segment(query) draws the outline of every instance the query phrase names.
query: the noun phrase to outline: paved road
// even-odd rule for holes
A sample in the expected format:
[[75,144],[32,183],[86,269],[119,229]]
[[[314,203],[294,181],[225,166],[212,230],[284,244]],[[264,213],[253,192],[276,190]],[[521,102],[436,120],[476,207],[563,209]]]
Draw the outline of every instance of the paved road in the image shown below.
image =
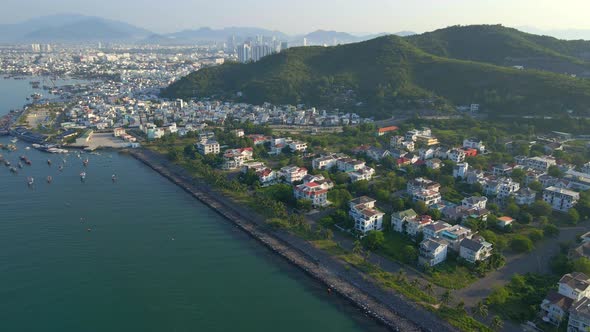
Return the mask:
[[475,306],[477,302],[486,297],[490,294],[494,286],[499,286],[509,282],[514,274],[537,273],[549,273],[549,259],[558,253],[560,243],[575,240],[577,235],[588,230],[586,227],[569,227],[567,228],[562,228],[558,237],[545,240],[539,244],[532,253],[511,256],[507,258],[506,265],[501,269],[491,273],[465,288],[455,291],[455,298],[461,298],[465,303],[467,307]]

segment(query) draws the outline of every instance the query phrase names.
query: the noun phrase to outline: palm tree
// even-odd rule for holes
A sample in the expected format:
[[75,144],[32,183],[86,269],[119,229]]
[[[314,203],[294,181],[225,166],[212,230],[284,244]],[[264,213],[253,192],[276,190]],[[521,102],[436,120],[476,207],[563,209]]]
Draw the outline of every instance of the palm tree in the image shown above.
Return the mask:
[[404,269],[400,269],[398,272],[398,274],[397,278],[399,282],[407,281],[406,280],[406,273]]
[[461,300],[456,306],[456,309],[465,312],[465,305],[464,301]]
[[494,316],[493,320],[492,318],[491,326],[494,330],[498,331],[502,329],[504,324],[503,320],[498,316]]
[[448,290],[447,290],[441,295],[440,300],[444,305],[448,305],[452,300],[452,295],[450,291]]
[[363,250],[363,248],[361,242],[358,240],[357,239],[354,243],[354,247],[353,247],[352,251],[354,254],[361,255]]
[[487,317],[488,315],[489,314],[487,305],[482,301],[479,301],[476,306],[475,309],[475,313],[483,318]]
[[434,291],[433,285],[431,283],[427,283],[425,286],[425,291],[428,295],[432,295]]

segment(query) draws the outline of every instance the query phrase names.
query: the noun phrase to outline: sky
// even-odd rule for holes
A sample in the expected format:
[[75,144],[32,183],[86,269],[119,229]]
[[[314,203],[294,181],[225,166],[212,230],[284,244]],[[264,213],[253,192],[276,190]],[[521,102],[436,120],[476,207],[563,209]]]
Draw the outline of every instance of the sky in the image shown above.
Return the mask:
[[1,0],[0,23],[16,23],[34,17],[62,13],[74,13],[108,18],[127,22],[159,33],[163,33],[206,26],[216,28],[235,26],[252,26],[282,31],[291,34],[305,33],[319,29],[343,31],[355,33],[372,33],[405,31],[423,32],[458,24],[501,24],[514,27],[528,26],[546,30],[559,29],[590,29],[590,22],[587,18],[590,12],[590,0],[378,0],[190,0]]

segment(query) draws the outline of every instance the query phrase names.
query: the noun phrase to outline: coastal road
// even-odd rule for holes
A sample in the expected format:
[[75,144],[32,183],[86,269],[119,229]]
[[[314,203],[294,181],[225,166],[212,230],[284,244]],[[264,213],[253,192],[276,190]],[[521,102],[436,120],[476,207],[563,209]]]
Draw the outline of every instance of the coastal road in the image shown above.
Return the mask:
[[212,189],[206,184],[194,179],[180,167],[169,162],[165,157],[147,150],[130,151],[133,156],[175,183],[228,219],[275,252],[342,295],[369,314],[396,330],[403,331],[435,331],[439,332],[456,331],[452,326],[441,320],[435,315],[416,304],[408,301],[399,294],[391,290],[382,288],[377,285],[359,271],[352,269],[345,263],[316,248],[308,242],[282,230],[271,231],[263,218],[253,211],[234,202],[226,196]]

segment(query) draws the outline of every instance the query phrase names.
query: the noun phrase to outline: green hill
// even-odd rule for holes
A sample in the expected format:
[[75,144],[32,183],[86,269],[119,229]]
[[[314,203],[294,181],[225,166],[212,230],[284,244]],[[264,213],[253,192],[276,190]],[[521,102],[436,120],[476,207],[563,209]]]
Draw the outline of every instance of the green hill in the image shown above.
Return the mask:
[[451,58],[490,63],[505,66],[519,66],[556,72],[574,74],[581,76],[590,77],[590,41],[568,41],[546,36],[541,36],[525,33],[512,28],[507,28],[500,25],[473,25],[471,26],[455,26],[426,33],[407,37],[409,42],[424,51],[436,55]]
[[[520,70],[485,63],[448,58],[428,53],[403,38],[395,36],[387,36],[360,43],[327,48],[321,47],[293,48],[279,54],[269,56],[256,63],[246,64],[229,63],[218,67],[207,68],[191,74],[176,82],[162,92],[163,97],[176,98],[207,97],[212,96],[231,98],[257,104],[268,102],[277,104],[288,103],[292,104],[303,103],[315,106],[353,110],[364,115],[372,115],[378,118],[389,116],[394,110],[431,109],[449,109],[455,105],[478,103],[492,115],[513,114],[523,115],[534,114],[556,114],[570,109],[579,114],[590,114],[590,80],[582,79],[538,70]],[[235,96],[237,92],[242,92],[240,99]]]

